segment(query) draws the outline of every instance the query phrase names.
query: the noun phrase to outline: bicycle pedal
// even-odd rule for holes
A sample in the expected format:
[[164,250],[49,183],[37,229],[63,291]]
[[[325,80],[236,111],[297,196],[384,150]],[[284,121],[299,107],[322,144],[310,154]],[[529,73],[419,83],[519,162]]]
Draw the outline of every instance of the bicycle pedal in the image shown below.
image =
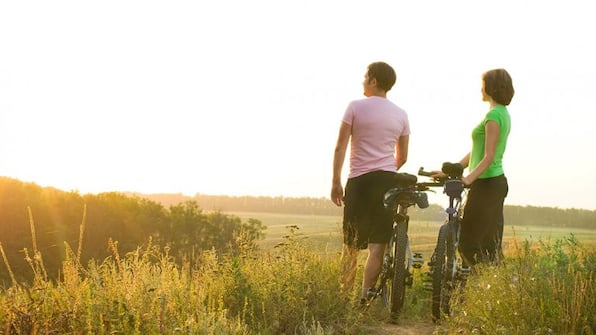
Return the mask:
[[458,271],[457,272],[458,278],[464,279],[468,277],[471,271],[470,267],[458,267]]
[[405,279],[405,285],[411,288],[413,284],[413,276],[411,275],[407,275]]
[[370,300],[374,298],[378,295],[378,293],[375,289],[371,288],[368,288],[366,292],[366,296],[367,300]]
[[414,253],[413,258],[413,265],[412,263],[413,268],[418,269],[420,269],[424,263],[424,259],[421,253]]

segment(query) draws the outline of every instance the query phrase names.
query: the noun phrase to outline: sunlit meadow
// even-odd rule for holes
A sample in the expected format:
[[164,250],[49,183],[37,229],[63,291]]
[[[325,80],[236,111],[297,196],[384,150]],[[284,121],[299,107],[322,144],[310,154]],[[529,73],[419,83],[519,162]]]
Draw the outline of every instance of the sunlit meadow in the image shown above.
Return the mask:
[[[374,326],[386,322],[389,316],[379,300],[367,313],[360,313],[355,304],[357,289],[343,297],[339,292],[339,248],[322,240],[320,234],[302,232],[298,225],[286,225],[277,243],[261,248],[248,247],[237,254],[223,254],[213,250],[195,254],[194,261],[176,262],[166,250],[153,245],[150,240],[134,252],[120,254],[117,241],[110,241],[111,257],[86,264],[79,263],[80,250],[85,246],[79,244],[75,250],[65,243],[66,254],[58,281],[50,280],[44,267],[42,254],[34,247],[24,253],[34,277],[33,282],[23,283],[13,278],[12,284],[0,290],[0,334],[374,334]],[[469,278],[465,288],[456,299],[453,316],[435,327],[438,334],[593,334],[596,327],[593,312],[596,308],[594,286],[594,273],[596,269],[596,253],[593,244],[585,245],[573,235],[551,240],[508,239],[505,262],[500,267],[482,267]],[[414,286],[408,290],[402,321],[430,323],[430,294],[422,285],[424,268],[415,273]],[[412,226],[411,239],[427,247],[429,237],[423,222],[422,227]],[[10,263],[3,256],[5,269],[10,272]],[[362,274],[361,265],[358,270],[359,281]],[[332,233],[329,238],[338,237]]]

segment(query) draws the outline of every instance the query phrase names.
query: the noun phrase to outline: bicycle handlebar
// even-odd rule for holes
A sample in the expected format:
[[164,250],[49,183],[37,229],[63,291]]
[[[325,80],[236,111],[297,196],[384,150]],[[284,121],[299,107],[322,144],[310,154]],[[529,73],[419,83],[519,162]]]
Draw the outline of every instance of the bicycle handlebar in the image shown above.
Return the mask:
[[422,176],[431,177],[434,175],[430,172],[426,171],[425,172],[423,167],[420,167],[418,171],[418,175]]
[[424,171],[424,168],[422,167],[419,168],[418,175],[432,177],[435,181],[440,182],[445,182],[445,180],[461,180],[463,174],[464,166],[460,163],[456,163],[444,162],[441,171],[446,175],[443,177],[433,177],[433,173],[428,171]]
[[443,181],[436,181],[434,182],[421,182],[417,183],[418,189],[421,190],[428,190],[429,187],[440,187],[444,186],[445,182]]
[[418,171],[418,175],[427,177],[431,177],[433,180],[433,182],[428,182],[418,183],[419,185],[422,184],[423,186],[432,187],[439,187],[444,186],[445,182],[449,178],[445,177],[433,177],[434,173],[427,171],[425,171],[423,167],[420,167]]
[[456,198],[460,198],[464,188],[469,188],[469,185],[465,185],[461,180],[464,167],[459,163],[451,163],[445,162],[442,167],[442,171],[446,176],[434,177],[434,173],[426,171],[421,166],[418,172],[419,175],[433,178],[434,182],[418,183],[418,185],[422,184],[428,187],[444,187],[444,191],[451,199]]

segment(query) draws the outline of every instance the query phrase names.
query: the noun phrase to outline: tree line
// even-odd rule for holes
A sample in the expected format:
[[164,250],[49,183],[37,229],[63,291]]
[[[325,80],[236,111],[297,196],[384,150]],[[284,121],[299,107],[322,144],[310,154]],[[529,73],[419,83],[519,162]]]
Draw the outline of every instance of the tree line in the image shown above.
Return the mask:
[[[165,204],[169,204],[191,199],[196,200],[205,210],[220,210],[228,212],[255,212],[301,214],[306,215],[342,215],[342,208],[336,206],[327,198],[316,198],[308,197],[294,198],[282,197],[209,195],[198,194],[194,196],[187,196],[180,194],[152,194],[140,196]],[[577,209],[573,208],[567,209],[548,207],[505,205],[504,210],[506,225],[527,226],[525,225],[556,227],[568,227],[592,229],[596,229],[596,210]],[[421,209],[414,207],[408,210],[412,220],[435,221],[443,221],[446,216],[444,207],[432,203],[427,209]]]
[[31,272],[31,258],[42,257],[48,276],[57,275],[65,256],[67,248],[80,253],[80,260],[83,265],[91,259],[102,260],[114,254],[108,245],[117,246],[118,252],[127,253],[149,243],[166,248],[171,256],[180,260],[187,259],[201,250],[212,249],[224,252],[238,252],[247,248],[256,248],[256,242],[264,237],[265,226],[258,220],[250,219],[243,221],[238,217],[218,211],[204,211],[194,199],[188,199],[166,206],[150,199],[113,192],[81,195],[76,192],[66,192],[50,187],[41,187],[33,183],[26,183],[10,178],[0,177],[0,243],[3,259],[0,265],[0,281],[7,281],[10,269],[19,279],[27,280]]
[[[167,205],[177,203],[191,199],[198,202],[206,210],[217,210],[225,212],[251,212],[274,213],[306,215],[326,215],[341,216],[343,212],[343,208],[335,205],[328,198],[302,197],[287,197],[279,196],[275,197],[261,196],[243,196],[211,195],[197,194],[194,196],[186,196],[182,194],[146,194],[130,193],[134,196],[138,196],[158,202]],[[428,221],[443,220],[445,216],[444,210],[440,205],[432,204],[426,209],[420,209],[416,207],[409,208],[409,214],[413,220],[421,220]]]
[[[50,187],[41,187],[33,183],[24,183],[12,178],[0,177],[0,243],[3,259],[0,269],[6,269],[6,264],[10,265],[15,273],[25,277],[31,271],[27,258],[36,257],[37,250],[42,255],[49,273],[57,273],[65,254],[67,246],[76,251],[82,245],[80,258],[82,263],[92,259],[104,259],[112,255],[107,242],[116,240],[119,252],[130,252],[149,242],[167,248],[172,256],[182,258],[200,250],[211,249],[229,252],[237,251],[241,248],[256,247],[256,241],[265,237],[266,228],[259,220],[251,219],[242,221],[239,217],[224,213],[235,212],[261,212],[312,215],[330,215],[341,216],[342,208],[337,207],[325,198],[309,198],[201,195],[187,196],[180,194],[158,194],[148,195],[111,192],[81,195],[77,192],[66,192]],[[538,225],[556,227],[571,227],[595,229],[596,211],[527,206],[505,206],[506,225]],[[444,208],[432,203],[428,209],[411,208],[409,212],[412,220],[442,221],[446,218]],[[7,271],[0,270],[0,280],[7,279]]]

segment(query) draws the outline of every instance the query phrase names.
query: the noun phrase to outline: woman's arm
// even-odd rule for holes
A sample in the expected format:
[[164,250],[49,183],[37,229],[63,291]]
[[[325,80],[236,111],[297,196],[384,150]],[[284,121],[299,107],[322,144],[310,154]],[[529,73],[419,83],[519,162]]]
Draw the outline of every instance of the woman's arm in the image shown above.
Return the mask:
[[473,171],[461,180],[467,185],[470,185],[491,165],[494,160],[498,140],[499,136],[500,128],[499,124],[495,121],[490,120],[485,123],[485,131],[486,135],[485,140],[485,150],[484,156]]
[[470,154],[469,152],[458,162],[465,168],[467,168],[469,165]]

